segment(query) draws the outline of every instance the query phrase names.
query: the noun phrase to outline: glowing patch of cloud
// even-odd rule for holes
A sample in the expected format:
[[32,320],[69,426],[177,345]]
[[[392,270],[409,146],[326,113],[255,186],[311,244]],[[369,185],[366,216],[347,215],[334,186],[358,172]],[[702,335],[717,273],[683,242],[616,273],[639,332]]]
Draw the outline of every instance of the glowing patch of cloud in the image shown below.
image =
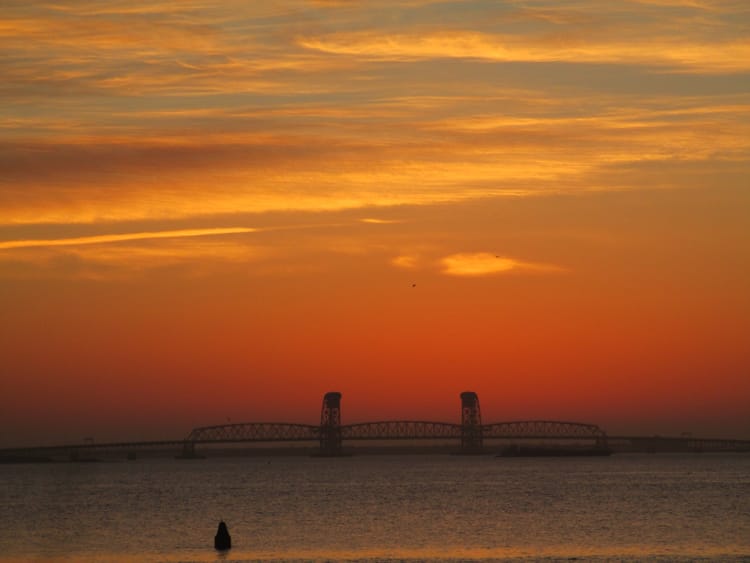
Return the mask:
[[415,269],[418,264],[418,257],[414,255],[399,255],[391,260],[392,264],[397,267],[407,269]]
[[524,262],[511,258],[499,256],[481,251],[480,253],[460,253],[447,256],[440,261],[443,273],[449,275],[474,277],[498,274],[514,271],[553,272],[558,272],[563,269],[553,265]]
[[231,234],[250,233],[258,231],[252,228],[206,228],[204,229],[189,229],[131,233],[89,236],[54,239],[31,239],[0,242],[0,250],[18,248],[41,247],[70,246],[110,243],[138,240],[208,236]]
[[401,221],[384,219],[372,218],[363,218],[359,220],[361,221],[360,222],[371,224],[393,224],[398,223]]

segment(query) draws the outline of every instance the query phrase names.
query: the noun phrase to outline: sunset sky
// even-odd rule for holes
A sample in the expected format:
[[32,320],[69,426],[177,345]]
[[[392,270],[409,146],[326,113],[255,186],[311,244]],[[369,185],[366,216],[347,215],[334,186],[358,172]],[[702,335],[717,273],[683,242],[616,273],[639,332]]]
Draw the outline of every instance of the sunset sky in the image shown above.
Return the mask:
[[343,422],[397,419],[459,421],[460,391],[478,392],[485,422],[536,419],[594,422],[612,434],[652,434],[750,438],[750,3],[745,0],[317,0],[261,1],[4,0],[0,9],[0,446],[181,437],[194,426],[247,421],[317,422],[324,392],[341,391]]

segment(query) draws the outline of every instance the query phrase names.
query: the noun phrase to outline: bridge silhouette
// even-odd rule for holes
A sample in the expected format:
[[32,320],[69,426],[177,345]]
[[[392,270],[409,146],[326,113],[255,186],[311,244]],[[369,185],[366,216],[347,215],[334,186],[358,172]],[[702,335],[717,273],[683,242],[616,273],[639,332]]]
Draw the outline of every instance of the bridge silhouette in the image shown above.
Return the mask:
[[476,392],[466,391],[460,394],[461,410],[459,423],[401,420],[366,422],[342,424],[341,409],[341,392],[329,392],[324,394],[319,425],[278,422],[256,422],[234,423],[194,428],[184,439],[151,441],[70,444],[58,446],[0,449],[0,459],[24,456],[37,456],[65,452],[71,460],[82,459],[96,450],[119,448],[133,449],[143,447],[176,446],[181,449],[181,458],[201,457],[195,447],[202,445],[244,443],[313,442],[318,444],[318,454],[324,456],[341,456],[344,452],[343,444],[348,441],[434,440],[453,441],[460,444],[457,453],[478,454],[485,452],[485,440],[556,440],[583,443],[589,447],[605,449],[614,444],[624,450],[651,451],[739,451],[750,452],[750,440],[706,439],[687,437],[672,438],[627,436],[610,436],[597,425],[579,422],[544,420],[514,421],[483,424],[479,400]]
[[461,393],[461,423],[403,420],[366,422],[350,424],[341,424],[341,394],[337,392],[325,393],[319,425],[257,422],[226,424],[194,428],[185,440],[185,454],[189,455],[196,444],[243,442],[278,442],[315,441],[319,443],[321,455],[333,456],[341,455],[344,441],[371,440],[454,440],[460,442],[460,453],[480,453],[484,451],[484,441],[501,438],[587,440],[602,448],[607,446],[607,434],[596,425],[576,422],[554,421],[519,421],[482,424],[479,399],[476,393],[468,391]]

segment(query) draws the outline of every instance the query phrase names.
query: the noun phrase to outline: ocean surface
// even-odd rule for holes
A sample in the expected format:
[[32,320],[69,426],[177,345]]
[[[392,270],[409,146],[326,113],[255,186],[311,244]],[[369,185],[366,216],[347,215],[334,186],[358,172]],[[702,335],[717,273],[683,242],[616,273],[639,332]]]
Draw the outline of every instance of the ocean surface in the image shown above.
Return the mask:
[[[340,458],[288,457],[213,458],[198,460],[146,459],[113,462],[0,465],[0,561],[346,561],[612,561],[750,561],[750,454],[624,455],[601,458],[497,458],[490,456],[408,455],[371,455]],[[221,519],[227,522],[233,543],[231,551],[222,555],[213,549],[213,536]]]

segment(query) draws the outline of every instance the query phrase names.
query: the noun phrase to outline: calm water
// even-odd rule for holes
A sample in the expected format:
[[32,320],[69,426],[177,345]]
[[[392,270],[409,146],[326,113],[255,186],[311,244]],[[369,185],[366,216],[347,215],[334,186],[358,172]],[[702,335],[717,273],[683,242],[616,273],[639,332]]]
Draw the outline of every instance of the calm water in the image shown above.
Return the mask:
[[[188,460],[140,460],[128,462],[0,466],[0,560],[108,561],[403,560],[645,560],[750,560],[750,455],[713,455],[621,455],[608,458],[518,459],[448,456],[366,456],[337,459],[291,457]],[[228,523],[235,547],[225,557],[213,551],[213,536],[220,518]]]

